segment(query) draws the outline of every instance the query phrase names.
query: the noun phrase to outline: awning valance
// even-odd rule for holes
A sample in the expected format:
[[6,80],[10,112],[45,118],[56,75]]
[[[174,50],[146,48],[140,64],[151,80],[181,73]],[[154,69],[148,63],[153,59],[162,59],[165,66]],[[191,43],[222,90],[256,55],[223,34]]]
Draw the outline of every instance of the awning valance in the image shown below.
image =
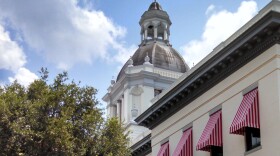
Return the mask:
[[203,132],[197,144],[196,149],[197,150],[209,151],[210,153],[211,146],[215,146],[222,147],[222,111],[220,110],[211,115]]
[[173,154],[173,156],[193,156],[193,143],[192,128],[187,129],[189,130],[184,131],[182,136]]
[[165,142],[167,143],[162,144],[158,154],[156,155],[159,156],[169,156],[169,142]]
[[246,127],[259,128],[260,128],[259,107],[258,93],[258,89],[257,88],[244,95],[243,99],[240,105],[232,123],[230,128],[230,132],[231,134],[235,134],[244,135],[245,129]]

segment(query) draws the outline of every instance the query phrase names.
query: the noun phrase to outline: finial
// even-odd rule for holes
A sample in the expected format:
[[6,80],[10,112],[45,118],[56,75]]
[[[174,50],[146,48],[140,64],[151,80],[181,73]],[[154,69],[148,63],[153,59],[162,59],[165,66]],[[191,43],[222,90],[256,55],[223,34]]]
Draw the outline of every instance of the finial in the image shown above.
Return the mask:
[[148,61],[150,61],[150,59],[148,55],[148,51],[146,54],[146,57],[143,59],[145,60],[144,64],[152,64]]
[[133,66],[133,61],[131,56],[130,59],[128,61],[128,65],[129,67]]
[[111,85],[114,85],[115,83],[114,76],[112,76]]

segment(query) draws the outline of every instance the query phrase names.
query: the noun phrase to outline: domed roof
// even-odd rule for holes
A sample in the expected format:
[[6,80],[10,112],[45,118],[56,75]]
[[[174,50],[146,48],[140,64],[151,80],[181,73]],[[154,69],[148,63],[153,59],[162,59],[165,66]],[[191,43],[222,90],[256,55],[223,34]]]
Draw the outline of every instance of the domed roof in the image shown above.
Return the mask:
[[[150,59],[150,63],[155,67],[172,71],[184,73],[190,69],[181,56],[175,49],[168,45],[164,43],[158,42],[149,42],[145,45],[142,45],[139,47],[131,58],[133,60],[133,64],[134,66],[143,65],[145,62],[145,57],[148,55]],[[117,82],[125,73],[125,69],[129,66],[129,62],[127,61],[119,73],[117,78]]]
[[148,11],[149,9],[149,11],[152,10],[162,10],[162,9],[161,5],[157,2],[153,2],[149,7]]

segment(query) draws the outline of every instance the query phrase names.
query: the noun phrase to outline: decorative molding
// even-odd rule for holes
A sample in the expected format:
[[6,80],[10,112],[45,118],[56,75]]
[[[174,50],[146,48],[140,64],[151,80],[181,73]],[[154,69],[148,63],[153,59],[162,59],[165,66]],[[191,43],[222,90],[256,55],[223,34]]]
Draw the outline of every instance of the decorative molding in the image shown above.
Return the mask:
[[132,88],[130,93],[135,96],[139,96],[144,92],[142,88],[143,87],[141,87],[138,85]]
[[108,109],[110,107],[117,107],[117,104],[113,103],[115,104],[108,104],[106,108]]
[[146,127],[152,129],[160,124],[187,105],[207,91],[226,78],[249,62],[271,47],[276,44],[280,44],[280,33],[279,29],[280,25],[280,13],[272,11],[268,13],[252,26],[229,44],[222,49],[176,86],[167,93],[153,105],[143,113],[135,120],[138,124]]
[[[117,101],[120,98],[124,91],[125,90],[136,85],[141,85],[145,86],[154,87],[155,88],[157,84],[172,84],[176,79],[168,77],[162,76],[160,74],[152,73],[154,72],[143,71],[138,72],[140,73],[126,74],[120,79],[120,80],[116,82],[112,88],[111,92],[107,93],[102,99],[107,102],[109,100],[113,102]],[[115,98],[111,99],[109,99],[113,97]],[[164,87],[166,86],[161,86]]]

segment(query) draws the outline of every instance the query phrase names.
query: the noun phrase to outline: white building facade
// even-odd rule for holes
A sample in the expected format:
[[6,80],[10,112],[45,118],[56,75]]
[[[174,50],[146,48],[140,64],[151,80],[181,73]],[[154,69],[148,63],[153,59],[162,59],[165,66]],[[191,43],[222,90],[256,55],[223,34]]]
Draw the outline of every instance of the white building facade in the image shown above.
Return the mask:
[[151,106],[134,120],[140,125],[150,129],[151,134],[133,145],[132,148],[134,156],[150,155],[155,156],[228,156],[251,156],[280,155],[280,150],[279,146],[280,138],[280,41],[280,0],[273,0],[265,7],[251,20],[230,37],[214,49],[210,54],[194,67],[184,74],[166,90],[161,93],[158,98],[153,100]]

